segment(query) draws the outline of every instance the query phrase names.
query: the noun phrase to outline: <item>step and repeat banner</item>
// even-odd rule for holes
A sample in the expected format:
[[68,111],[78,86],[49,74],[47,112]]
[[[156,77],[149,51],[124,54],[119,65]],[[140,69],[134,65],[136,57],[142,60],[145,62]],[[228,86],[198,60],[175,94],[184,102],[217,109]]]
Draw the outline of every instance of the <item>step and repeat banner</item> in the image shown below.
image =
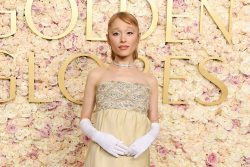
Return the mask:
[[[250,11],[250,0],[94,0],[0,0],[0,7],[0,167],[82,167],[90,141],[80,130],[79,123],[86,77],[89,71],[98,66],[107,66],[111,61],[111,53],[105,38],[109,18],[118,11],[127,11],[131,13],[138,19],[142,36],[139,46],[139,57],[135,62],[141,70],[147,72],[151,71],[158,78],[159,88],[159,112],[161,128],[160,134],[150,148],[151,162],[151,167],[250,167],[250,161]],[[91,120],[95,122],[95,112]]]

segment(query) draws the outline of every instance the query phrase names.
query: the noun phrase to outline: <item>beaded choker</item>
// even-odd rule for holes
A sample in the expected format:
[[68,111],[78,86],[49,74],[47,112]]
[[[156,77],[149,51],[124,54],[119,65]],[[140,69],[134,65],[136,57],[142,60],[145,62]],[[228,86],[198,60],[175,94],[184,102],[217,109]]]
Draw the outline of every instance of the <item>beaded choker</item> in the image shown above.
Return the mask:
[[113,60],[113,64],[119,67],[123,67],[132,68],[134,65],[134,63],[130,64],[121,64],[117,63],[114,61]]

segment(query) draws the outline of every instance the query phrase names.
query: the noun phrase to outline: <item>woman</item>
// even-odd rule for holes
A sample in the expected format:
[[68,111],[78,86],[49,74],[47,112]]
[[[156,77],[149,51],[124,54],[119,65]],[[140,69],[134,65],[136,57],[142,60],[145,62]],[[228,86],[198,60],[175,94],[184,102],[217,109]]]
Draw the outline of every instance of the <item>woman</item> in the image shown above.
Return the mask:
[[[151,73],[143,73],[135,66],[134,62],[138,55],[137,48],[140,38],[139,28],[137,20],[133,15],[126,12],[118,12],[111,17],[108,24],[108,30],[107,39],[112,51],[112,62],[109,66],[104,68],[98,67],[90,71],[87,78],[80,124],[81,129],[85,135],[89,137],[92,141],[89,147],[84,164],[84,167],[150,167],[149,147],[158,135],[160,128],[158,118],[158,85],[157,80]],[[90,121],[92,112],[94,107],[96,103],[96,122],[94,127]]]

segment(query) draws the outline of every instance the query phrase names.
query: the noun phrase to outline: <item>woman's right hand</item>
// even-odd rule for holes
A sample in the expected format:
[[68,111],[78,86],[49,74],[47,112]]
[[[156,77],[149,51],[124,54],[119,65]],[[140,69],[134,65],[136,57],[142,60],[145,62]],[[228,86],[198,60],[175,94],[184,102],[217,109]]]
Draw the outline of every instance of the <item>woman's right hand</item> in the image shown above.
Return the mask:
[[123,155],[127,154],[128,150],[128,147],[121,143],[123,142],[117,139],[117,138],[110,134],[98,131],[97,131],[93,137],[93,139],[92,140],[96,142],[99,145],[106,151],[112,155],[116,157],[120,156],[118,155]]
[[89,118],[82,118],[80,122],[80,127],[81,129],[84,133],[88,137],[95,142],[100,146],[106,151],[116,157],[117,157],[120,155],[124,155],[128,153],[128,147],[122,144],[122,142],[112,135],[111,134],[99,131],[93,126]]

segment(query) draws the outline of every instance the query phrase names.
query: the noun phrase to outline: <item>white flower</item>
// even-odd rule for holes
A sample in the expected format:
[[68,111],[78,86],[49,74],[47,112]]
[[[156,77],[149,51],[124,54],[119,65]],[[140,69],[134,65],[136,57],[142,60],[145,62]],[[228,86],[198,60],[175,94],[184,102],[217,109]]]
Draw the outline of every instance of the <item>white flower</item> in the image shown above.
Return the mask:
[[0,112],[1,115],[0,120],[0,124],[6,124],[8,119],[6,116],[1,113]]
[[10,104],[7,104],[4,110],[4,113],[3,114],[8,118],[14,118],[18,115],[19,107],[17,104],[13,103],[8,103]]
[[25,103],[21,105],[18,111],[19,113],[20,111],[20,115],[23,117],[30,117],[32,113],[31,112],[31,108],[29,103]]
[[236,92],[236,99],[243,102],[249,102],[250,98],[250,85],[246,84],[243,84],[239,91]]
[[[240,65],[240,72],[247,75],[250,75],[250,57],[248,57],[244,59]],[[250,28],[250,25],[249,26]]]
[[16,139],[18,140],[22,140],[26,137],[30,135],[30,132],[28,128],[24,128],[23,126],[23,128],[18,130],[15,134]]
[[38,129],[40,129],[44,128],[47,124],[47,122],[43,119],[35,119],[33,122],[33,126]]

